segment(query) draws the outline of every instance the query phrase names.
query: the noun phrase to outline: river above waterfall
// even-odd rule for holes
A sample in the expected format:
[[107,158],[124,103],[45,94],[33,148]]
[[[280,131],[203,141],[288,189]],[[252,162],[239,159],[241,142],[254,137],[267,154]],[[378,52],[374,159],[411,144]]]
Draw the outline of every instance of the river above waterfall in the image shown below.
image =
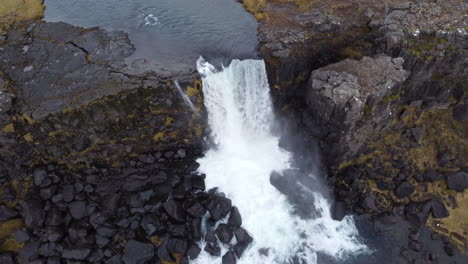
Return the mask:
[[141,71],[160,69],[179,72],[183,68],[189,68],[194,69],[196,59],[201,55],[210,60],[225,64],[233,58],[255,58],[258,41],[256,32],[257,28],[257,23],[254,17],[243,9],[241,4],[233,0],[142,0],[138,1],[118,0],[102,0],[98,1],[86,0],[46,0],[45,20],[49,22],[56,22],[60,21],[83,27],[102,27],[108,30],[121,30],[127,32],[136,49],[135,53],[127,60],[129,64],[136,61]]

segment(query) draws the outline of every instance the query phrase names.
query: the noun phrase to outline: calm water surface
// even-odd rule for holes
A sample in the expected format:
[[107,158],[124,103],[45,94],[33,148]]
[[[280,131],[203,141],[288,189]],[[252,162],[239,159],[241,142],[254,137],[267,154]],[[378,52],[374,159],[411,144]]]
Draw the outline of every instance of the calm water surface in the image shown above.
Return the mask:
[[74,0],[46,0],[45,20],[51,22],[63,21],[75,25],[85,27],[99,26],[111,30],[122,30],[127,32],[136,48],[136,52],[128,61],[141,60],[146,60],[147,70],[156,67],[175,70],[179,67],[190,67],[194,68],[196,59],[201,55],[208,59],[226,63],[233,58],[255,58],[258,41],[256,33],[257,23],[252,15],[246,12],[240,4],[234,0]]

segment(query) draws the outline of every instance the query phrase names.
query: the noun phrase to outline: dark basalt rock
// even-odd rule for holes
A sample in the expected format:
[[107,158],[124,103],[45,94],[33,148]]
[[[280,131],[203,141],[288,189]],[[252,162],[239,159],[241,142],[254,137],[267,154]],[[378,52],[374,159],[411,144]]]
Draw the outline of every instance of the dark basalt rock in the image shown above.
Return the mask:
[[21,244],[27,242],[30,238],[30,237],[29,233],[25,230],[18,230],[14,233],[14,237],[17,242]]
[[414,192],[415,188],[413,185],[407,182],[403,182],[399,184],[395,190],[395,194],[399,199],[405,198],[412,194]]
[[18,214],[15,210],[8,208],[2,205],[0,207],[0,222],[3,222],[13,218]]
[[154,257],[154,246],[150,244],[137,241],[133,240],[129,240],[125,245],[125,252],[123,256],[123,260],[125,264],[142,264]]
[[204,249],[207,252],[211,255],[217,257],[219,257],[221,254],[221,250],[219,246],[217,244],[213,243],[207,243]]
[[213,220],[217,221],[224,217],[228,214],[231,209],[231,200],[227,198],[218,196],[214,196],[211,200],[207,206],[207,208]]
[[225,224],[220,224],[215,231],[216,235],[221,242],[225,244],[230,244],[228,243],[232,240],[233,236],[232,228],[229,225]]
[[229,251],[222,257],[222,264],[236,264],[236,260],[237,261],[234,253],[235,252]]
[[35,169],[33,173],[34,183],[36,186],[40,186],[45,179],[46,179],[47,175],[47,174],[46,170],[37,168],[39,169]]
[[332,217],[334,220],[341,221],[346,215],[346,203],[342,201],[337,201],[333,204],[332,211]]
[[198,202],[195,202],[194,204],[187,209],[186,208],[187,213],[188,213],[194,217],[201,217],[206,213],[206,209]]
[[42,201],[39,199],[35,199],[33,200],[29,200],[21,203],[21,214],[25,222],[25,223],[28,227],[35,228],[41,227],[44,222],[45,218],[45,213],[44,213]]
[[423,176],[424,181],[432,182],[436,181],[441,180],[443,179],[443,175],[440,173],[434,170],[430,170],[426,172],[425,172]]
[[449,216],[449,213],[444,204],[442,200],[438,199],[432,199],[431,204],[431,206],[432,216],[437,219],[440,218],[444,218]]
[[187,250],[188,245],[186,240],[174,238],[170,238],[168,241],[167,246],[167,250],[171,253],[185,254]]
[[253,241],[253,239],[244,228],[241,227],[234,231],[234,234],[236,238],[238,243],[242,243],[249,244]]
[[163,203],[163,207],[170,217],[174,219],[176,221],[182,223],[185,221],[186,217],[185,213],[183,209],[175,200],[171,199]]
[[230,212],[230,215],[228,221],[228,225],[235,227],[240,227],[242,224],[242,218],[238,209],[236,206],[233,206]]
[[192,260],[196,258],[200,254],[201,250],[201,249],[198,245],[193,243],[189,248],[187,252],[187,256]]
[[75,219],[81,219],[87,215],[86,202],[84,201],[75,201],[71,203],[68,205],[71,216]]
[[464,172],[465,171],[461,171],[447,176],[447,184],[448,188],[454,190],[458,192],[463,192],[467,187],[468,189],[468,173]]

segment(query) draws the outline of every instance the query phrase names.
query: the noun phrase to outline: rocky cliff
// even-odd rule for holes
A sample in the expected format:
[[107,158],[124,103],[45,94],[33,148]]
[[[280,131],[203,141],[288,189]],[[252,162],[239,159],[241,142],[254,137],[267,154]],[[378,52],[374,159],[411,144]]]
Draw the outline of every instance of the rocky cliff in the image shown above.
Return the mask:
[[468,149],[467,92],[468,5],[462,1],[309,1],[293,0],[251,1],[243,0],[243,5],[259,19],[260,50],[266,60],[273,94],[280,118],[308,137],[314,138],[320,145],[330,184],[334,186],[337,203],[335,214],[340,217],[344,206],[350,212],[366,217],[372,224],[376,232],[384,239],[388,238],[394,249],[392,263],[466,263],[468,225],[466,213]]

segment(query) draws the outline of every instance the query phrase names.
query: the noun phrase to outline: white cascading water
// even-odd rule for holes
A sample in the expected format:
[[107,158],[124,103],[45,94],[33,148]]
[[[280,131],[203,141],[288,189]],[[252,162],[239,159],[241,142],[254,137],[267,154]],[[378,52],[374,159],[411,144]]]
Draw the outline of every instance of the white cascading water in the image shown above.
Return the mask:
[[[217,187],[228,196],[239,209],[243,219],[243,227],[254,237],[254,242],[237,263],[244,264],[277,264],[292,263],[292,258],[296,257],[301,263],[314,264],[318,262],[316,252],[322,252],[340,260],[348,255],[364,252],[368,249],[358,240],[358,232],[351,217],[347,216],[342,222],[331,219],[329,202],[318,193],[314,194],[314,204],[321,216],[314,219],[302,219],[292,213],[293,207],[288,201],[287,197],[270,184],[270,173],[290,168],[290,154],[278,146],[279,139],[271,134],[271,129],[274,119],[264,60],[233,60],[229,66],[220,71],[200,57],[197,62],[198,71],[202,75],[204,98],[204,102],[208,112],[208,120],[214,142],[216,146],[206,152],[205,156],[198,160],[200,164],[199,172],[206,174],[206,183],[208,188]],[[201,264],[214,264],[221,263],[221,258],[214,258],[204,252],[192,263]],[[260,249],[269,249],[268,255],[258,253]],[[222,248],[223,255],[228,248]]]

